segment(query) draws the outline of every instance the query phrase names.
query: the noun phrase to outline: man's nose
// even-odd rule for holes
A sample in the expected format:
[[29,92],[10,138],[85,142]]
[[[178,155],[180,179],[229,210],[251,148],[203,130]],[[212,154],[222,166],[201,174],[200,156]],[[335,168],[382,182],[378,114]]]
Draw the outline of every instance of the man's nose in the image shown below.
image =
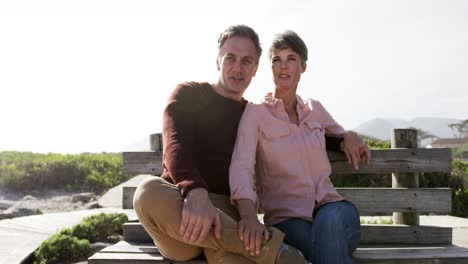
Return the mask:
[[241,61],[237,60],[238,61],[235,61],[233,65],[233,69],[236,70],[240,71],[242,65]]

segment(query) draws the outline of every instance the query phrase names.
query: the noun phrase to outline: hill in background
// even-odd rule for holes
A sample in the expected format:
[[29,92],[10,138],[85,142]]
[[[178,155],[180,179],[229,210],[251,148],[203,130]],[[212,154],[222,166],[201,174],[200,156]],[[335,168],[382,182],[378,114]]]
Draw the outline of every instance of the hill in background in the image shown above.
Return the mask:
[[364,123],[355,128],[354,131],[364,135],[371,136],[383,140],[389,140],[390,138],[392,129],[399,128],[404,128],[413,127],[421,129],[430,133],[440,138],[454,138],[453,132],[448,125],[454,123],[460,122],[462,120],[447,118],[442,118],[420,117],[421,118],[416,118],[410,121],[402,120],[404,119],[380,118],[375,118]]

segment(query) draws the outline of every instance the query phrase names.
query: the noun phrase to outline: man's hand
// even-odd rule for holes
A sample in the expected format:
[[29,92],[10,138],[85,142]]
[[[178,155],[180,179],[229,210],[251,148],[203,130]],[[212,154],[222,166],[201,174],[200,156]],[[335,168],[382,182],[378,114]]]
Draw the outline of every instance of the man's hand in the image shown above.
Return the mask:
[[262,247],[262,241],[264,237],[266,241],[270,239],[270,234],[265,226],[258,220],[257,213],[255,205],[253,201],[248,199],[240,199],[235,201],[238,208],[241,219],[238,223],[238,231],[240,240],[244,242],[245,249],[250,251],[251,255],[259,255],[261,251]]
[[357,171],[359,168],[359,163],[361,160],[366,161],[368,164],[371,158],[371,154],[369,149],[367,145],[361,137],[356,133],[352,131],[347,131],[344,136],[344,140],[341,143],[341,150],[347,155],[348,163],[353,165],[353,166]]
[[221,238],[221,223],[218,211],[214,206],[209,198],[208,193],[204,188],[198,188],[190,191],[184,201],[182,212],[182,216],[180,228],[180,233],[183,237],[184,241],[198,244],[204,241],[210,231],[211,227],[214,226],[214,233],[217,239]]

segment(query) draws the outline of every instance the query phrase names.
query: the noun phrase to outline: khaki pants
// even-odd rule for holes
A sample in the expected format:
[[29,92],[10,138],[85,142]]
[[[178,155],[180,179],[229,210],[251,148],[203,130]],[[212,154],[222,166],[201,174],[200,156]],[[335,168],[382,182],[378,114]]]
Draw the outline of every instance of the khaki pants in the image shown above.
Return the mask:
[[150,177],[140,184],[135,193],[133,202],[135,210],[141,223],[152,238],[154,242],[163,256],[169,259],[179,261],[184,261],[192,259],[204,252],[209,263],[260,263],[271,264],[275,263],[278,250],[284,238],[284,234],[276,228],[270,228],[271,237],[269,241],[264,241],[262,250],[260,255],[252,257],[238,237],[237,224],[239,217],[237,209],[230,204],[229,197],[222,195],[210,194],[210,199],[220,212],[221,226],[221,238],[217,239],[211,230],[204,242],[198,245],[193,245],[185,242],[179,232],[182,212],[183,200],[177,187],[161,178],[157,177]]

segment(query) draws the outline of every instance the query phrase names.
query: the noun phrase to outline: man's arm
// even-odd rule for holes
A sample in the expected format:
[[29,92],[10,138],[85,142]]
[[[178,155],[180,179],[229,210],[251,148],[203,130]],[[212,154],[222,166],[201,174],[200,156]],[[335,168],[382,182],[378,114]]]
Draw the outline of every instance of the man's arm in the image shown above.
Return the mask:
[[171,178],[181,191],[182,196],[186,196],[191,189],[200,188],[208,189],[207,184],[201,176],[194,158],[194,149],[193,151],[195,133],[194,129],[197,109],[193,108],[197,105],[193,103],[199,96],[197,92],[197,87],[193,87],[189,84],[182,84],[177,86],[169,98],[168,103],[163,113],[163,163]]
[[335,151],[340,152],[341,150],[341,143],[343,142],[344,138],[345,137],[334,136],[328,135],[326,134],[325,136],[326,150],[331,151]]
[[185,241],[195,243],[200,243],[205,239],[213,224],[215,228],[215,235],[220,239],[220,220],[218,212],[208,197],[207,184],[201,176],[194,158],[194,122],[196,118],[195,114],[198,110],[193,108],[198,104],[194,103],[199,97],[199,87],[191,87],[190,84],[178,85],[175,90],[171,95],[163,114],[163,163],[173,181],[178,187],[183,197],[185,197],[182,210],[182,216],[180,229],[180,233]]

